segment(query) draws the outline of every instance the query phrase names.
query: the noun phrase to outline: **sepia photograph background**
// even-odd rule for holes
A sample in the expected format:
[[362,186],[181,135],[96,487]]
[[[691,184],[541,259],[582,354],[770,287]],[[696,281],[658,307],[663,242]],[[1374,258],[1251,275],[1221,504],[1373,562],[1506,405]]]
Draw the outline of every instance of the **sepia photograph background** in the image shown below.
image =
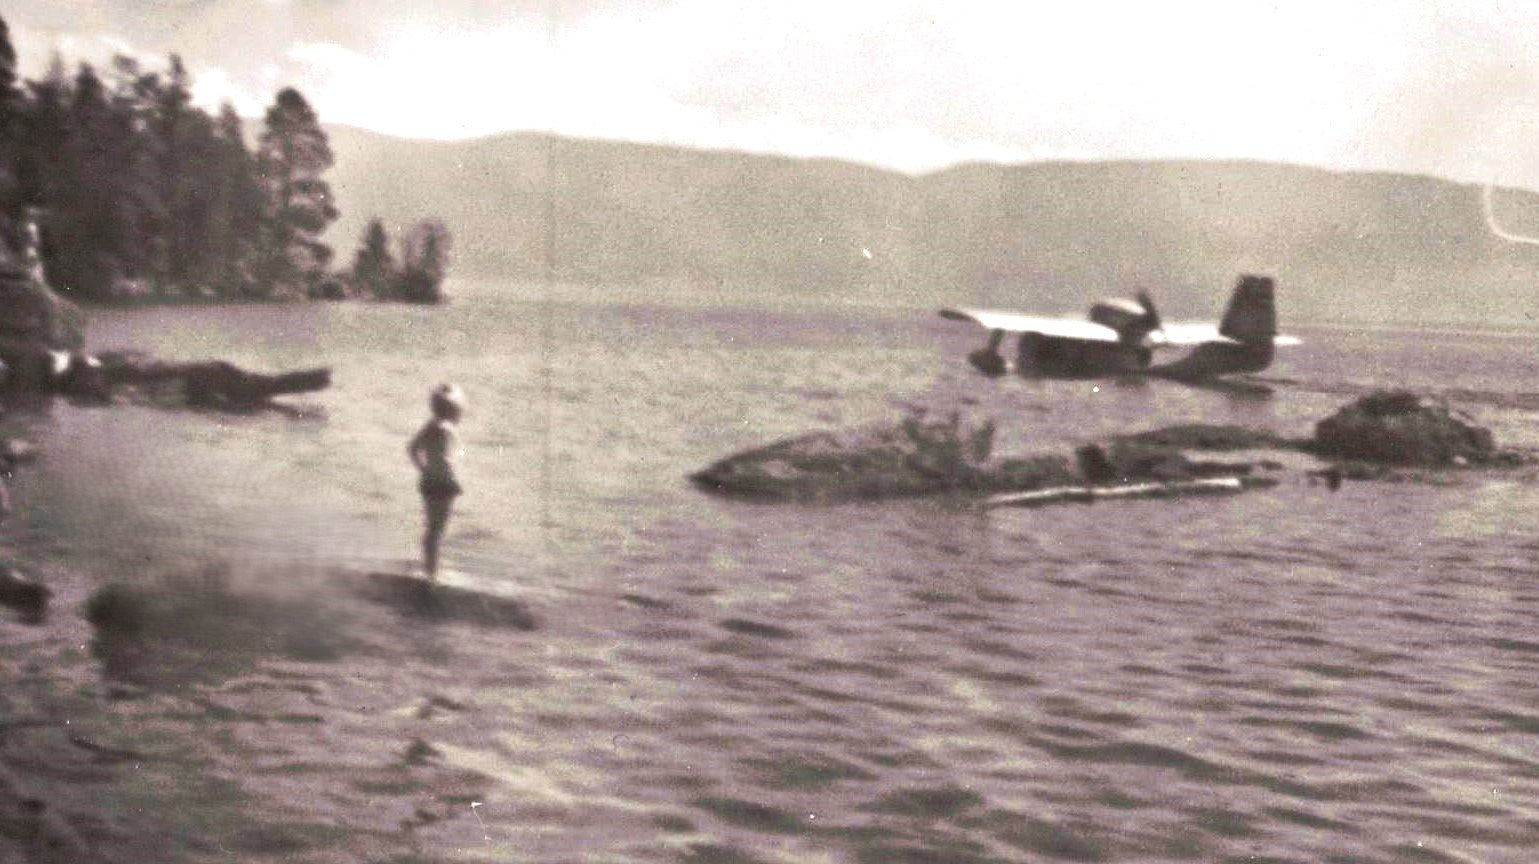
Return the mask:
[[[986,862],[1530,862],[1539,837],[1539,139],[1539,9],[1519,2],[1058,3],[351,0],[17,0],[0,9],[0,458],[8,504],[0,529],[0,862],[678,862],[682,864],[982,864]],[[1262,277],[1275,321],[1260,365],[1171,372],[1160,364],[1235,346],[1226,311],[1247,277]],[[435,502],[419,446],[430,431],[459,489],[429,573],[423,536]],[[1110,341],[1050,336],[1066,320]],[[1037,367],[1044,338],[1067,368]]]

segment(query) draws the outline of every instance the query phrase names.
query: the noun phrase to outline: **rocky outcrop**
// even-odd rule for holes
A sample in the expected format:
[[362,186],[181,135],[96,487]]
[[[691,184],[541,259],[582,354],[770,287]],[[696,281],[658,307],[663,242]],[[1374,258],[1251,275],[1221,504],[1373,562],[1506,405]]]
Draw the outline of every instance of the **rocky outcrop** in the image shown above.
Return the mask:
[[504,585],[493,582],[479,582],[446,577],[441,581],[433,581],[411,574],[388,572],[353,573],[340,571],[335,577],[351,586],[362,596],[424,622],[452,621],[488,627],[530,631],[536,629],[537,623],[526,599],[511,594]]
[[21,344],[32,344],[51,350],[68,352],[82,349],[84,342],[84,319],[79,309],[73,304],[61,298],[45,285],[35,280],[24,270],[0,264],[0,327],[0,342]]
[[81,349],[84,343],[84,320],[80,310],[71,303],[59,297],[47,286],[16,265],[0,263],[0,361],[4,362],[7,380],[14,385],[41,389],[57,370],[57,358]]
[[988,494],[1080,485],[1178,481],[1249,473],[1251,465],[1193,461],[1174,448],[1129,439],[1082,446],[1072,453],[996,459],[992,453],[994,421],[967,423],[954,414],[939,420],[916,413],[898,423],[852,430],[811,433],[735,454],[690,476],[699,487],[722,494],[774,500],[819,499],[863,499],[938,493]]
[[1373,462],[1431,467],[1465,464],[1487,464],[1504,459],[1489,430],[1475,424],[1471,418],[1438,401],[1404,390],[1374,392],[1362,397],[1316,424],[1314,438],[1309,448],[1318,455],[1336,458],[1369,460]]

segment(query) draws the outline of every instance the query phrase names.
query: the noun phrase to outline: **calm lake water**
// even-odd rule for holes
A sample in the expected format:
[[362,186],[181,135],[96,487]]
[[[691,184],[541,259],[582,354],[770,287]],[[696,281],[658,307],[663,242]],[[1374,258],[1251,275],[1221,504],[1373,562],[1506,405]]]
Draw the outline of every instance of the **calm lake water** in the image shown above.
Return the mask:
[[[55,404],[41,415],[8,419],[42,441],[47,454],[17,485],[24,512],[10,530],[38,558],[78,569],[58,586],[71,602],[110,582],[177,599],[176,628],[126,658],[125,684],[104,680],[76,606],[62,604],[47,628],[1,630],[5,668],[23,671],[21,692],[71,712],[79,736],[135,755],[116,761],[65,745],[34,767],[40,782],[114,861],[962,862],[1067,861],[1532,861],[1539,836],[1539,484],[1518,474],[1468,473],[1448,484],[1350,483],[1336,495],[1302,481],[1236,499],[988,512],[943,499],[824,506],[747,504],[701,495],[683,477],[729,452],[810,430],[892,420],[914,405],[998,420],[1001,450],[1028,453],[1115,432],[1192,421],[1239,423],[1295,434],[1369,387],[1403,385],[1449,393],[1507,444],[1539,448],[1539,359],[1534,336],[1290,328],[1307,339],[1265,374],[1276,390],[1266,398],[1152,383],[985,381],[962,358],[980,335],[919,309],[645,304],[515,285],[469,287],[446,309],[360,305],[95,311],[93,348],[137,347],[167,358],[222,357],[256,370],[331,365],[333,388],[289,401],[296,413],[232,416],[125,405],[104,409]],[[421,517],[403,444],[425,417],[427,390],[443,379],[466,387],[464,486],[444,555],[449,565],[526,599],[535,629],[409,616],[354,591],[360,573],[403,569],[415,555]]]

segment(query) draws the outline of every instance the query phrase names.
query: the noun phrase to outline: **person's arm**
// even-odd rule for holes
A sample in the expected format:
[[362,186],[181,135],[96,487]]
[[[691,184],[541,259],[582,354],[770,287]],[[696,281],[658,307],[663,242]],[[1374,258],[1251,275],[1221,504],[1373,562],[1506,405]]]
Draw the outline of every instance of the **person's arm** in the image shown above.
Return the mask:
[[459,457],[463,455],[463,450],[460,444],[460,436],[454,424],[444,424],[444,449],[445,461],[451,464],[457,462]]
[[422,453],[424,446],[424,439],[430,427],[424,426],[411,438],[406,447],[408,457],[418,471],[423,471],[425,464]]

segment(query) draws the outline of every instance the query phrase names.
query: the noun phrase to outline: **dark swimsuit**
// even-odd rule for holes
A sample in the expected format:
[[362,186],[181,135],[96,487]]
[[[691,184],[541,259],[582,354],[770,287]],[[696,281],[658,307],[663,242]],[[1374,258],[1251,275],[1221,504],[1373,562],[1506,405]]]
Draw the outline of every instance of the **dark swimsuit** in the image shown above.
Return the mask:
[[452,479],[423,477],[419,482],[419,492],[425,498],[452,498],[462,494],[462,489],[458,483]]

